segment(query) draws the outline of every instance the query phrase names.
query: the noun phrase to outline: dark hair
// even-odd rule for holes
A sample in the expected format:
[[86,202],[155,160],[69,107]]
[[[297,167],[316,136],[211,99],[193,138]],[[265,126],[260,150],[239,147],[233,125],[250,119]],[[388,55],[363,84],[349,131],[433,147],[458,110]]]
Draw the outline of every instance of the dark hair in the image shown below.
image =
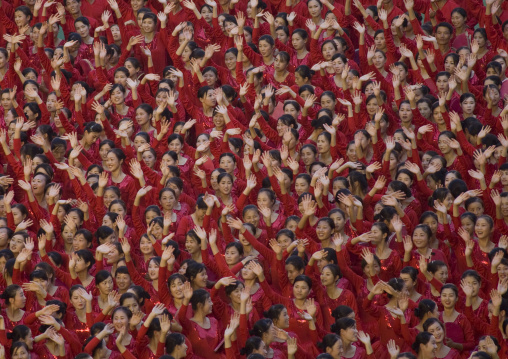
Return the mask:
[[433,336],[433,335],[427,332],[420,332],[416,337],[415,341],[412,345],[412,349],[418,354],[420,350],[420,346],[421,344],[425,345],[429,343],[429,342]]
[[247,356],[253,353],[254,350],[258,350],[260,347],[262,342],[263,342],[261,338],[258,336],[250,336],[245,343],[245,347],[240,350],[240,355]]
[[421,320],[422,320],[427,313],[433,313],[435,310],[437,306],[435,302],[429,299],[423,299],[418,305],[418,307],[414,309],[414,313],[417,318]]
[[250,335],[258,336],[258,337],[262,338],[263,334],[265,334],[270,328],[273,324],[273,323],[271,319],[260,319],[254,324],[252,328],[249,332]]
[[170,354],[174,351],[176,346],[181,345],[185,343],[185,336],[180,333],[170,333],[166,338],[165,347],[166,349],[166,353]]
[[439,319],[435,318],[429,318],[423,323],[423,327],[424,331],[428,331],[428,328],[432,325],[436,323],[439,323],[441,327],[445,330],[445,326],[444,325]]
[[13,328],[12,332],[7,332],[6,336],[8,337],[6,338],[12,340],[13,343],[23,340],[28,336],[32,333],[31,332],[30,328],[25,325],[18,325]]
[[335,333],[340,336],[341,330],[345,330],[356,327],[356,322],[355,320],[348,317],[344,317],[339,319],[335,321],[335,323],[331,325],[331,331]]
[[323,337],[322,342],[317,342],[317,347],[323,351],[326,351],[326,348],[332,348],[337,342],[341,340],[340,336],[336,334],[332,333],[328,333],[330,334],[327,334]]

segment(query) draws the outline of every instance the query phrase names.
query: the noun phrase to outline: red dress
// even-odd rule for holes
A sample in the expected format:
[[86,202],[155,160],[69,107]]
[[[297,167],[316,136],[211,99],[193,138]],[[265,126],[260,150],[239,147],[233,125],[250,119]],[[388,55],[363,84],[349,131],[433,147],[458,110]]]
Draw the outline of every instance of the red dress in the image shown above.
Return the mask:
[[177,318],[183,329],[183,333],[190,341],[194,350],[195,358],[205,358],[224,359],[225,355],[215,350],[223,341],[223,330],[216,319],[212,317],[208,317],[210,324],[210,329],[205,329],[193,321],[187,318],[186,314],[188,306],[183,304],[178,312],[178,316]]

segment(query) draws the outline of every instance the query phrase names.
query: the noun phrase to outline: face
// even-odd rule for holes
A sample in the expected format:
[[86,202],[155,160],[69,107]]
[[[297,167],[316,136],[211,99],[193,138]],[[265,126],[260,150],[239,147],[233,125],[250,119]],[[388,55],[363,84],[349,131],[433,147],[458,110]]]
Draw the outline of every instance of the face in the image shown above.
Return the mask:
[[98,288],[101,293],[102,294],[106,295],[110,293],[113,289],[113,284],[114,286],[113,279],[110,275],[108,278],[97,285]]
[[[127,78],[128,78],[127,74],[123,71],[117,71],[114,75],[114,80],[115,84],[121,84],[125,89],[127,82]],[[112,96],[112,100],[114,104],[118,104],[114,101],[117,101],[119,104],[125,96],[122,91],[121,92],[119,88],[116,88],[113,92],[111,96]]]
[[426,248],[428,245],[429,240],[428,236],[426,232],[420,228],[419,228],[414,231],[413,238],[413,242],[416,248],[421,249]]
[[380,52],[376,52],[373,59],[373,62],[376,68],[380,69],[380,68],[384,67],[385,62],[386,64],[386,59],[384,55]]
[[[193,284],[199,288],[205,288],[207,284],[208,278],[208,276],[206,270],[203,270],[203,271],[197,274],[193,281]],[[209,310],[211,311],[211,302],[210,298],[208,298],[210,301],[210,306]],[[209,313],[206,311],[205,309],[205,313]]]
[[297,299],[306,299],[310,293],[310,289],[307,283],[303,281],[299,281],[294,283],[293,290],[293,294],[296,300]]
[[189,236],[186,236],[185,247],[186,250],[191,254],[196,253],[201,250],[200,247],[199,243],[193,238]]
[[228,195],[231,193],[233,184],[230,178],[228,177],[223,177],[218,184],[219,185],[219,189],[222,194]]
[[133,314],[139,312],[140,310],[139,303],[133,298],[128,298],[123,301],[122,306],[123,306],[129,309]]
[[236,167],[236,165],[233,159],[229,156],[225,156],[221,158],[219,163],[219,167],[225,170],[227,173],[232,174],[233,174],[234,170]]
[[293,283],[295,279],[298,275],[302,274],[302,272],[301,270],[297,270],[295,266],[293,264],[289,264],[285,266],[285,268],[287,273],[288,279],[290,283]]
[[183,298],[183,291],[184,283],[179,279],[175,279],[177,280],[172,281],[169,288],[170,290],[171,295],[175,298],[179,299]]
[[331,43],[327,43],[323,45],[322,50],[322,54],[326,61],[331,61],[331,59],[336,52],[337,52],[335,47]]
[[439,45],[448,45],[449,42],[451,37],[451,34],[448,28],[444,27],[440,26],[442,27],[438,27],[436,33],[436,39]]
[[86,301],[85,300],[82,296],[78,295],[78,291],[74,291],[70,299],[71,301],[71,303],[75,309],[80,310],[84,309],[86,305]]
[[217,81],[217,75],[212,71],[208,71],[204,73],[203,72],[203,76],[204,80],[208,86],[213,87],[215,87],[215,85]]
[[333,359],[338,359],[342,358],[343,352],[343,345],[342,340],[337,340],[335,344],[331,347],[327,347],[325,351],[333,357]]
[[44,188],[46,184],[46,181],[44,177],[37,175],[32,179],[31,184],[34,195],[40,195],[44,193]]
[[140,249],[141,253],[146,254],[152,254],[153,252],[153,246],[150,240],[145,237],[142,237],[140,241]]
[[264,57],[268,57],[272,55],[273,51],[273,46],[266,41],[265,40],[261,40],[260,42],[259,40],[259,50],[262,56]]
[[457,297],[455,293],[452,289],[447,288],[442,290],[441,295],[441,301],[445,309],[446,308],[450,308],[454,307],[457,300]]
[[10,241],[9,248],[14,254],[20,253],[23,248],[24,250],[25,244],[24,237],[18,234],[13,236]]
[[278,40],[285,44],[288,42],[289,38],[288,34],[284,31],[284,30],[280,29],[276,31],[276,35]]
[[420,352],[424,353],[430,357],[435,357],[435,356],[437,349],[436,339],[432,336],[427,344],[424,345],[420,344]]
[[120,310],[117,310],[114,315],[112,319],[112,322],[116,331],[120,331],[123,327],[128,325],[129,321],[129,319],[127,315],[124,311]]
[[309,14],[313,17],[317,17],[321,15],[321,8],[320,4],[316,1],[309,1],[308,4],[308,8]]
[[490,225],[485,218],[481,218],[476,221],[475,228],[475,232],[476,234],[479,239],[483,239],[489,237],[491,233],[492,229]]
[[89,26],[81,22],[76,22],[75,25],[76,31],[81,37],[82,38],[86,38],[91,35],[89,35]]
[[158,279],[159,265],[158,263],[153,260],[151,260],[148,267],[148,275],[151,281]]
[[119,290],[123,292],[127,290],[130,286],[132,283],[130,276],[127,274],[126,274],[121,273],[116,275],[116,283]]
[[451,16],[451,21],[452,25],[456,28],[462,28],[462,26],[464,26],[466,19],[461,15],[458,12],[454,12]]
[[110,211],[119,215],[124,216],[126,215],[126,208],[122,206],[123,205],[116,203],[118,204],[115,204],[110,207]]
[[14,352],[12,356],[12,359],[29,359],[30,357],[30,355],[24,347],[18,347]]
[[442,92],[447,92],[448,90],[448,77],[443,75],[444,76],[439,76],[436,81],[436,85],[439,91]]
[[172,209],[176,206],[177,202],[175,195],[171,192],[171,191],[167,190],[161,195],[160,200],[161,206],[162,206],[164,210],[168,210]]
[[121,168],[120,167],[123,161],[120,161],[117,157],[113,152],[109,152],[107,155],[106,160],[106,165],[110,172],[111,171],[112,172],[116,171]]
[[343,329],[340,331],[340,335],[342,339],[342,340],[346,340],[350,342],[354,342],[358,341],[358,332],[355,324],[354,326],[346,329],[345,330]]
[[434,277],[439,281],[442,283],[446,283],[446,282],[448,278],[448,269],[446,266],[442,266],[434,273]]
[[[112,91],[111,96],[112,103],[116,105],[123,104],[125,100],[125,94],[119,89],[121,88],[116,88]],[[116,74],[123,74],[123,76],[126,76],[122,73],[124,72],[119,72]],[[116,80],[116,75],[115,78]]]
[[332,271],[327,267],[325,268],[323,268],[320,278],[321,282],[324,286],[328,286],[333,285],[337,282],[338,278],[339,277],[335,277]]
[[145,2],[142,0],[131,0],[130,3],[133,10],[134,11],[136,11],[143,7]]
[[9,299],[9,302],[13,307],[18,308],[20,309],[25,307],[26,302],[26,298],[24,293],[22,289],[19,289],[16,293],[15,297]]
[[155,24],[153,20],[154,19],[149,18],[142,20],[142,29],[147,33],[152,33],[155,29]]
[[379,33],[374,39],[374,42],[376,46],[376,49],[382,50],[386,49],[386,44],[385,37],[383,33]]
[[322,241],[330,238],[331,234],[332,234],[332,230],[329,224],[325,221],[320,221],[317,226],[316,229],[316,234],[319,240]]
[[427,103],[422,102],[417,105],[420,113],[424,118],[429,119],[432,114],[432,110]]
[[308,147],[301,150],[301,158],[303,163],[307,166],[308,166],[314,162],[315,162],[316,158],[316,155],[314,151],[313,151]]

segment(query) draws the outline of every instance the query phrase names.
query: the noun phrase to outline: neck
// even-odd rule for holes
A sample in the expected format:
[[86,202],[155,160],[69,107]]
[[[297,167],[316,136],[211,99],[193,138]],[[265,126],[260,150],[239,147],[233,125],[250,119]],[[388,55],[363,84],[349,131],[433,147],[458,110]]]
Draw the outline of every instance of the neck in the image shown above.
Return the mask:
[[440,351],[443,347],[444,345],[443,341],[439,342],[436,341],[437,348],[436,352]]
[[335,282],[326,286],[326,290],[329,297],[331,297],[337,290],[336,282]]
[[183,298],[175,298],[174,296],[173,300],[175,307],[180,308],[180,306],[181,306],[183,302]]
[[244,282],[245,287],[251,288],[257,283],[257,279],[255,278],[253,279],[245,279]]
[[201,262],[202,260],[201,251],[197,251],[197,252],[191,254],[192,259],[198,262]]
[[12,306],[7,307],[6,310],[11,316],[14,316],[19,313],[20,309],[21,308],[17,308],[11,305]]
[[489,245],[490,239],[489,237],[486,237],[482,238],[478,238],[478,242],[480,247],[487,247]]
[[307,300],[303,299],[296,299],[295,297],[294,302],[297,307],[303,307],[305,305],[305,301]]
[[88,273],[86,270],[81,271],[76,273],[78,278],[79,278],[81,282],[83,282],[87,279],[89,274]]
[[450,44],[448,43],[446,44],[439,44],[439,48],[442,54],[447,53],[450,49]]
[[377,251],[380,255],[381,254],[387,249],[389,249],[385,240],[381,240],[381,242],[377,243],[376,248],[376,253]]
[[80,309],[76,308],[75,307],[75,311],[78,316],[78,317],[84,315],[86,315],[86,307],[84,307]]
[[148,132],[152,127],[150,123],[151,122],[147,122],[141,126],[141,131],[146,132]]
[[304,47],[301,48],[297,50],[296,50],[298,55],[302,55],[307,53],[307,49]]
[[239,313],[240,311],[240,304],[235,302],[231,301],[231,306],[234,310],[235,312]]
[[120,103],[115,105],[115,109],[118,111],[121,111],[125,109],[125,107],[126,107],[124,102]]
[[121,176],[122,172],[120,165],[119,167],[111,172],[111,176],[114,178],[116,178],[120,176]]
[[155,335],[155,333],[150,339],[149,346],[152,352],[155,352],[157,348],[159,340],[159,335]]
[[216,195],[223,200],[223,202],[230,199],[230,194],[223,194],[222,192],[218,191],[217,191]]
[[73,247],[72,243],[65,243],[65,249],[64,249],[67,254],[68,252],[68,254],[73,252]]
[[78,13],[71,14],[71,15],[74,20],[78,18],[78,17],[82,17],[81,11],[76,12]]
[[35,194],[34,192],[34,196],[39,204],[45,203],[45,195],[44,193],[40,194]]
[[148,42],[151,42],[153,39],[155,35],[155,32],[149,32],[144,34],[145,36],[145,40],[148,40]]
[[428,247],[426,246],[427,247],[418,248],[417,250],[421,255],[426,256],[426,255],[428,251]]
[[333,248],[333,244],[330,239],[330,237],[321,241],[321,247],[324,248]]
[[452,150],[450,151],[445,154],[443,154],[443,156],[448,163],[449,161],[454,159],[456,155],[454,151]]
[[321,15],[319,14],[320,15],[314,16],[313,15],[312,20],[316,25],[320,25],[322,21]]
[[199,311],[194,312],[194,318],[193,316],[194,321],[200,323],[204,323],[206,316],[202,310],[197,310]]
[[263,59],[264,63],[271,63],[273,60],[273,53],[269,53],[267,56],[263,56]]
[[444,316],[452,316],[455,312],[455,308],[453,307],[449,308],[444,308],[443,313]]
[[344,352],[348,351],[351,347],[352,346],[352,342],[342,337],[341,336],[343,345],[343,350]]

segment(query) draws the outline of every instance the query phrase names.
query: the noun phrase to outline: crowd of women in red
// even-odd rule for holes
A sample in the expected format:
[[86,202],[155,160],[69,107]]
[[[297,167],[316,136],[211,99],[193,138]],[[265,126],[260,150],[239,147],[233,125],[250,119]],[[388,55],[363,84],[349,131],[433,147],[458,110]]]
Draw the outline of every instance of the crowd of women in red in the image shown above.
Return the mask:
[[359,0],[0,0],[0,359],[135,359],[272,359],[506,359],[508,353],[508,2],[500,0]]

